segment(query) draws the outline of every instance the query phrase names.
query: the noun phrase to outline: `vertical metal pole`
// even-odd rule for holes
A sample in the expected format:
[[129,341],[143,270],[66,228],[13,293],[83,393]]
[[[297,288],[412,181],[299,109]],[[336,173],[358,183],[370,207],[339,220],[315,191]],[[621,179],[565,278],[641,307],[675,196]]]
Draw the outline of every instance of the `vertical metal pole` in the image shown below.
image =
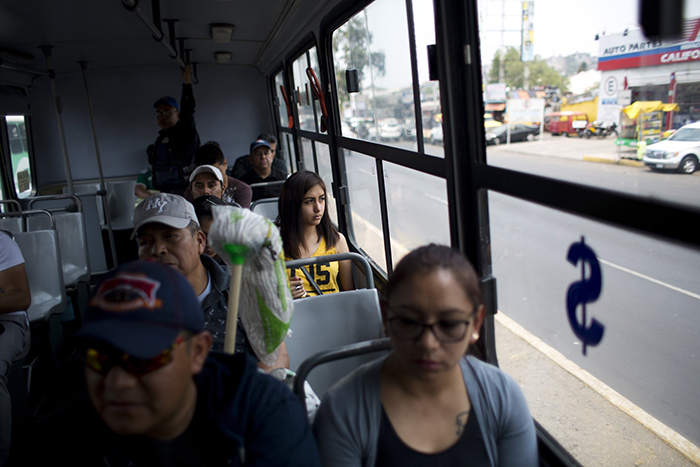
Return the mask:
[[64,164],[64,169],[66,176],[69,192],[73,196],[75,193],[73,183],[72,174],[69,161],[64,129],[62,121],[62,105],[58,96],[55,81],[55,73],[52,67],[51,56],[51,50],[53,47],[49,45],[45,45],[40,47],[45,56],[49,75],[59,131],[59,136],[61,141]]
[[83,76],[85,87],[90,118],[92,129],[100,183],[100,191],[97,195],[101,197],[106,219],[112,257],[112,266],[117,267],[117,259],[115,243],[111,222],[111,216],[108,205],[106,185],[104,177],[99,146],[93,110],[86,72],[87,68],[87,61],[79,61]]

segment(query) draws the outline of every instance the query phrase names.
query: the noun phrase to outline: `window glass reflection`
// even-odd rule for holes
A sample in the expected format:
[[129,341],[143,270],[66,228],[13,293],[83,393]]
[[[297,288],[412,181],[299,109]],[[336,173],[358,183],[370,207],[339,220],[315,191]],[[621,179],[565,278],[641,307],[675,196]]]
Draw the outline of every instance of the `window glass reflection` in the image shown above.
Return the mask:
[[332,173],[330,153],[328,145],[320,142],[315,142],[317,154],[318,169],[318,173],[325,182],[327,193],[327,201],[326,205],[332,221],[338,226],[338,219],[336,203],[333,193],[333,177]]

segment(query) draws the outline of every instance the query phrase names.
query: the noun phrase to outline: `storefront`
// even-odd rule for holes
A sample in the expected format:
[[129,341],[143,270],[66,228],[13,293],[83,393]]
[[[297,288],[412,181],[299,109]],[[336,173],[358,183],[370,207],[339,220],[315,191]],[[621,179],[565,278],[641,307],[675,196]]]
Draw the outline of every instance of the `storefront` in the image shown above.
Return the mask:
[[700,120],[700,17],[686,21],[685,37],[679,41],[648,40],[639,29],[621,33],[600,36],[598,68],[602,73],[599,91],[598,112],[598,121],[613,122],[620,126],[620,112],[623,107],[639,101],[660,101],[665,103],[674,102],[679,104],[679,111],[665,114],[662,127],[676,129],[685,124]]

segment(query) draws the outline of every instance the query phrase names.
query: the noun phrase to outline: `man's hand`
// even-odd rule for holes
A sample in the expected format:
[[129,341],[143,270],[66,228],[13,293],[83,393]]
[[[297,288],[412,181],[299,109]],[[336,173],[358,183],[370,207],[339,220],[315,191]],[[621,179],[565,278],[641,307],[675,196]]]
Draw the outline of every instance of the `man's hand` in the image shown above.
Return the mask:
[[182,69],[183,80],[184,84],[191,84],[191,77],[192,69],[191,65],[188,64],[185,68]]

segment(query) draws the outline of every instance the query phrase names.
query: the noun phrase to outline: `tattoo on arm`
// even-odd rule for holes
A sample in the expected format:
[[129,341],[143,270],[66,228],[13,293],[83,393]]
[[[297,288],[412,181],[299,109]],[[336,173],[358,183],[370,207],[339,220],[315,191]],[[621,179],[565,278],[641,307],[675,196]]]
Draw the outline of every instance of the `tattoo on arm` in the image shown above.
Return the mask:
[[469,411],[465,411],[458,414],[456,418],[456,424],[457,428],[456,435],[459,436],[462,434],[466,425],[467,419],[468,419]]

